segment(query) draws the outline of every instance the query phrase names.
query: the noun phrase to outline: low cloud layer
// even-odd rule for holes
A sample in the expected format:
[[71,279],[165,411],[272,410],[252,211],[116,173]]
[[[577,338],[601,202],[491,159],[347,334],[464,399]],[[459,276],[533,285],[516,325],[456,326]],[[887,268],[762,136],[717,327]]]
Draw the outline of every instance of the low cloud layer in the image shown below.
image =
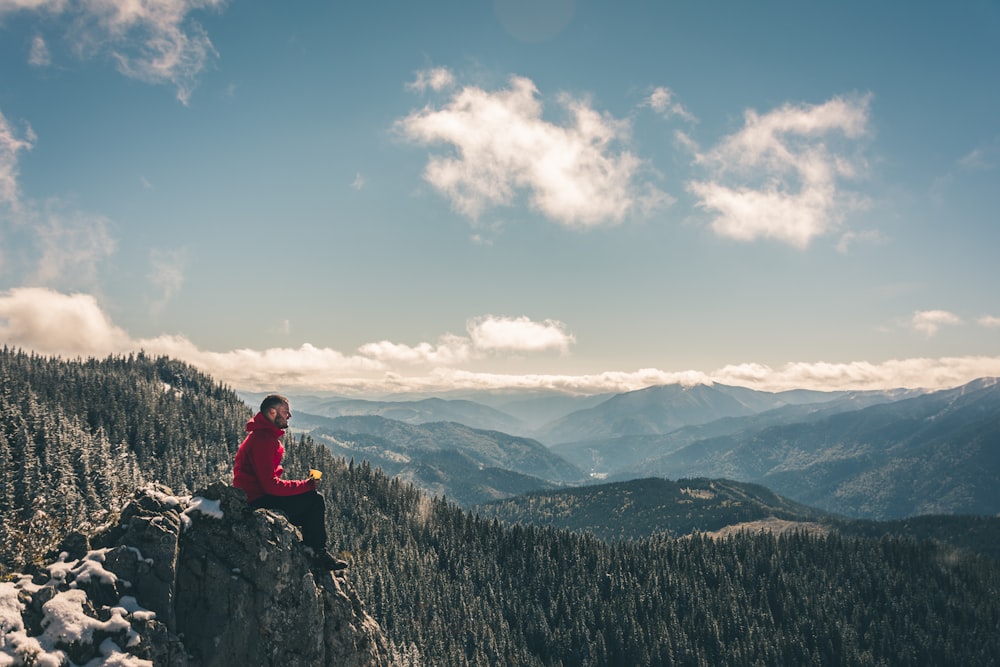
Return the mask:
[[[252,391],[273,389],[331,391],[360,396],[392,393],[466,390],[550,390],[581,394],[629,391],[660,384],[715,382],[772,391],[800,388],[820,390],[953,387],[982,376],[1000,376],[1000,357],[921,358],[849,363],[796,362],[777,368],[751,363],[730,365],[710,371],[645,369],[587,374],[531,374],[517,375],[475,372],[462,367],[468,362],[488,355],[551,352],[565,353],[575,340],[562,322],[486,316],[469,320],[466,336],[446,334],[436,344],[424,343],[411,346],[386,341],[364,345],[352,354],[306,344],[295,348],[241,349],[219,352],[202,350],[184,336],[132,337],[110,319],[91,294],[66,294],[44,288],[20,288],[0,293],[0,344],[45,355],[69,358],[103,357],[141,351],[181,359],[233,388]],[[983,318],[981,324],[991,326],[996,318]]]

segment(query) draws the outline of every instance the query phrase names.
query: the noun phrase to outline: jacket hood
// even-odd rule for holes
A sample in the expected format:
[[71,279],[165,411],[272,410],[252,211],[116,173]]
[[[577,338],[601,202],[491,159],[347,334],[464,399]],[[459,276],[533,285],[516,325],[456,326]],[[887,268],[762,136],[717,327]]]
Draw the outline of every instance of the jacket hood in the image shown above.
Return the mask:
[[252,432],[260,430],[270,430],[275,433],[278,438],[284,435],[284,431],[276,426],[275,424],[265,417],[262,413],[258,412],[246,425],[245,430],[248,432]]

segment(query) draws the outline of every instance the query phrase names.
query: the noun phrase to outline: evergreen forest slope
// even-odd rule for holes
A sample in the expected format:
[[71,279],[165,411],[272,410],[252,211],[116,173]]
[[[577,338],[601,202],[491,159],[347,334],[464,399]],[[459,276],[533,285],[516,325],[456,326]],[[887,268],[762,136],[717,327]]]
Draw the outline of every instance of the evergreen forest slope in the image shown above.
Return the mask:
[[[286,440],[285,474],[298,478],[310,467],[323,469],[331,541],[353,562],[348,576],[390,640],[395,665],[517,665],[824,664],[837,665],[993,664],[1000,651],[1000,567],[992,560],[960,554],[935,542],[889,537],[741,534],[724,539],[656,537],[610,543],[589,535],[548,527],[512,525],[473,514],[368,465],[344,461],[308,435]],[[40,550],[46,546],[38,498],[46,497],[44,515],[75,524],[102,520],[87,513],[90,499],[123,492],[130,484],[161,480],[179,491],[229,477],[229,465],[250,411],[233,393],[178,362],[139,356],[93,361],[46,360],[5,349],[0,357],[0,398],[3,493],[0,520],[15,527],[3,535],[4,564],[24,558],[9,542],[18,530]],[[12,485],[29,468],[31,484]]]
[[346,416],[318,421],[308,414],[303,423],[313,427],[308,434],[339,456],[368,461],[392,476],[398,476],[435,496],[445,496],[463,507],[568,483],[582,483],[585,475],[576,467],[534,440],[491,430],[476,429],[454,422],[411,424],[378,416]]
[[497,518],[505,522],[558,528],[588,533],[606,541],[641,539],[656,536],[681,537],[695,533],[728,534],[739,531],[803,532],[874,538],[893,536],[920,541],[933,540],[950,548],[1000,561],[1000,517],[976,515],[927,515],[886,522],[847,518],[793,502],[760,485],[723,479],[696,478],[673,481],[660,478],[647,478],[580,487],[539,491],[475,506],[472,511],[485,518]]
[[725,477],[759,483],[801,503],[860,518],[895,519],[924,514],[996,514],[1000,506],[1000,382],[995,378],[984,378],[956,388],[833,415],[817,421],[777,425],[698,441],[645,463],[646,475]]
[[728,480],[699,478],[673,481],[659,478],[646,479],[536,492],[475,506],[473,511],[486,518],[498,518],[506,522],[547,526],[589,533],[606,541],[639,539],[656,535],[679,537],[698,532],[714,532],[731,526],[769,519],[778,519],[803,525],[829,518],[828,514],[793,502],[779,496],[762,486]]
[[155,480],[185,494],[219,479],[231,480],[232,461],[251,413],[249,408],[238,400],[235,393],[183,363],[163,357],[153,358],[142,354],[98,360],[66,361],[38,356],[4,348],[0,352],[0,512],[5,520],[0,525],[0,574],[14,556],[37,557],[40,546],[70,525],[84,529],[104,521],[107,508],[121,507],[137,486]]

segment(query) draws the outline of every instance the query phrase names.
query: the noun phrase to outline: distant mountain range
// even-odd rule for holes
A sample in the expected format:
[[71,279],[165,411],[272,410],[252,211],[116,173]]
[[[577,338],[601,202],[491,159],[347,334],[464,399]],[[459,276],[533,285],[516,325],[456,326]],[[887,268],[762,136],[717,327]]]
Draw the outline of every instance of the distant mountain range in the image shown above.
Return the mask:
[[314,425],[308,434],[335,454],[350,459],[367,460],[390,475],[399,477],[435,495],[443,496],[463,506],[569,483],[583,483],[584,473],[536,441],[495,431],[476,429],[454,422],[410,424],[377,416],[355,416],[330,419],[300,415],[299,422]]
[[[445,399],[434,397],[415,400],[369,400],[338,397],[320,397],[308,395],[289,395],[294,418],[297,413],[307,413],[312,416],[335,418],[345,416],[378,416],[410,424],[419,424],[435,422],[458,422],[474,428],[502,431],[506,433],[527,435],[532,429],[520,419],[512,415],[481,403],[463,399]],[[240,393],[242,397],[252,406],[258,405],[264,394],[252,393]]]
[[[796,391],[772,393],[722,385],[666,385],[612,396],[589,407],[576,399],[550,397],[546,407],[527,420],[471,400],[426,398],[412,401],[363,401],[341,398],[293,397],[293,428],[310,433],[339,455],[367,460],[433,494],[446,496],[464,506],[538,490],[655,476],[666,478],[722,478],[761,484],[798,503],[857,518],[890,519],[937,513],[992,515],[1000,512],[1000,387],[996,379],[985,378],[959,388],[935,392],[912,390],[849,392]],[[572,410],[533,430],[528,426],[557,407]],[[532,403],[509,395],[504,405],[517,411]],[[523,429],[538,436],[510,435],[506,429]]]
[[643,462],[644,473],[671,476],[722,476],[761,483],[796,501],[855,517],[890,519],[923,514],[997,514],[1000,509],[1000,382],[988,377],[957,388],[827,416],[817,420],[754,428],[697,442]]
[[[867,407],[921,395],[927,392],[908,390],[824,393],[810,392],[785,392],[784,396],[793,400],[784,400],[780,394],[764,394],[764,400],[756,403],[763,406],[772,405],[778,406],[744,416],[723,415],[726,406],[733,407],[727,396],[728,387],[716,385],[697,389],[703,405],[715,395],[722,397],[719,416],[707,422],[702,420],[709,415],[702,412],[700,419],[688,419],[689,424],[667,431],[648,429],[642,434],[624,435],[607,426],[604,430],[609,434],[602,437],[553,445],[553,450],[598,478],[632,478],[652,460],[664,456],[701,440],[761,429],[769,426],[818,421],[835,414],[851,412]],[[643,395],[646,390],[621,395],[616,412],[605,411],[606,421],[620,423],[629,419],[631,414],[647,412],[649,402]],[[690,401],[684,392],[672,392],[680,404]],[[592,421],[592,411],[584,411],[583,419]],[[676,404],[669,409],[677,410]]]
[[830,393],[800,390],[777,393],[764,392],[717,384],[709,385],[701,384],[689,386],[675,384],[651,387],[617,395],[589,409],[576,411],[548,424],[536,432],[536,437],[551,445],[604,438],[668,433],[687,426],[706,424],[723,418],[744,417],[791,405],[823,403],[843,396],[843,392]]

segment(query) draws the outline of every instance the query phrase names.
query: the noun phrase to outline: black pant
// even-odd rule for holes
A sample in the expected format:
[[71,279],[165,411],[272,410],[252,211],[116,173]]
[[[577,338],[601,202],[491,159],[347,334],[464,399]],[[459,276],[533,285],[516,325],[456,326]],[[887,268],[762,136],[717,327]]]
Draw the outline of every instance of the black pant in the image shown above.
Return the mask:
[[278,510],[286,514],[290,522],[300,528],[303,538],[303,543],[318,552],[326,549],[327,535],[325,521],[325,500],[322,494],[314,490],[302,494],[287,496],[264,495],[249,504],[256,509],[261,508]]

